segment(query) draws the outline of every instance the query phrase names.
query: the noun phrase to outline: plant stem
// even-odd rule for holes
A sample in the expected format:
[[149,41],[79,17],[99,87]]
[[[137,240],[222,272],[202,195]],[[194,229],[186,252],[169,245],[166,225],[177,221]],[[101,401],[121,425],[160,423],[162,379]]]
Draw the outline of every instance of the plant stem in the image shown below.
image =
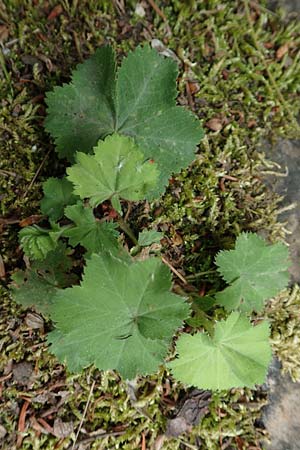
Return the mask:
[[[118,223],[120,227],[127,235],[136,246],[140,249],[141,249],[141,247],[138,243],[138,241],[135,236],[133,232],[130,228],[129,226],[119,214],[118,220]],[[171,270],[184,284],[189,284],[186,280],[172,265],[164,256],[161,256],[162,261],[168,266]]]
[[127,235],[136,246],[139,246],[138,241],[133,232],[128,225],[119,214],[118,220],[117,218],[118,222],[118,223],[120,227]]
[[198,272],[194,274],[188,275],[186,277],[187,280],[192,280],[202,276],[203,275],[209,274],[211,273],[215,273],[216,271],[215,269],[211,269],[211,270],[204,271],[202,272]]

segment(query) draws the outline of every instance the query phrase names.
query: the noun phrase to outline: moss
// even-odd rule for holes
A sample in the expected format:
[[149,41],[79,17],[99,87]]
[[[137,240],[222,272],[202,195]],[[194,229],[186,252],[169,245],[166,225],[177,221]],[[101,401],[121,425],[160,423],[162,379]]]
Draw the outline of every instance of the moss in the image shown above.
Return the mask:
[[[0,195],[3,232],[0,239],[1,252],[7,273],[22,263],[17,244],[18,221],[39,212],[38,203],[41,193],[41,182],[49,175],[63,173],[65,163],[57,160],[52,143],[42,127],[45,113],[44,94],[55,85],[67,80],[73,67],[104,43],[110,43],[116,48],[119,58],[142,41],[158,38],[180,57],[179,102],[188,105],[201,119],[206,130],[206,138],[202,141],[197,159],[191,167],[172,179],[170,186],[162,201],[153,208],[152,215],[157,225],[166,231],[165,250],[175,266],[184,270],[187,276],[208,272],[195,278],[195,286],[201,289],[217,288],[219,281],[212,272],[214,256],[219,249],[230,247],[236,235],[242,230],[261,230],[272,239],[284,239],[285,230],[277,221],[277,207],[281,199],[268,191],[263,182],[263,172],[273,168],[263,155],[262,139],[283,135],[290,137],[298,136],[298,129],[293,118],[299,114],[299,102],[295,102],[298,91],[300,68],[299,58],[300,24],[295,22],[287,23],[283,17],[251,2],[250,18],[245,12],[245,2],[228,1],[220,4],[217,0],[157,2],[166,20],[149,5],[145,5],[145,18],[134,16],[135,2],[130,2],[122,12],[122,2],[87,0],[78,2],[27,0],[23,1],[9,1],[0,6],[1,16],[9,34],[4,42],[4,57],[0,59],[2,108],[0,115],[0,126],[4,138],[1,151],[0,172]],[[91,448],[141,449],[143,433],[149,448],[157,443],[165,429],[167,419],[176,413],[176,406],[185,393],[181,385],[173,384],[166,372],[138,380],[138,403],[132,404],[127,392],[128,386],[113,372],[103,374],[90,368],[78,376],[70,376],[46,350],[44,330],[31,330],[26,323],[26,314],[12,302],[5,287],[1,287],[2,308],[1,321],[2,348],[1,371],[9,374],[10,364],[27,360],[35,369],[34,383],[28,386],[21,386],[11,376],[4,380],[5,385],[1,400],[4,413],[2,420],[7,432],[4,448],[13,448],[16,440],[19,414],[25,398],[30,398],[22,449],[67,448],[74,439],[88,399],[92,380],[96,380],[80,439],[85,439],[85,434],[101,429],[106,430],[109,436],[89,442]],[[197,448],[201,445],[208,449],[261,447],[265,432],[259,425],[260,411],[266,400],[264,391],[235,391],[213,395],[209,413],[190,434],[164,441],[163,449]],[[272,300],[266,314],[272,323],[272,342],[284,368],[297,380],[299,376],[298,362],[291,357],[297,353],[299,291],[295,288]],[[35,420],[43,417],[51,427],[58,416],[65,422],[73,422],[74,431],[70,438],[63,439],[38,431]],[[279,59],[277,51],[286,44],[288,49]],[[49,395],[43,404],[36,399],[39,394]],[[220,127],[219,131],[212,131],[212,118]],[[46,321],[45,331],[51,326]],[[52,407],[55,412],[46,415]]]
[[274,352],[282,364],[282,369],[283,373],[288,373],[295,382],[300,380],[300,359],[299,354],[300,332],[300,288],[297,284],[292,288],[284,291],[274,299],[270,300],[265,312],[265,315],[271,323],[271,341]]

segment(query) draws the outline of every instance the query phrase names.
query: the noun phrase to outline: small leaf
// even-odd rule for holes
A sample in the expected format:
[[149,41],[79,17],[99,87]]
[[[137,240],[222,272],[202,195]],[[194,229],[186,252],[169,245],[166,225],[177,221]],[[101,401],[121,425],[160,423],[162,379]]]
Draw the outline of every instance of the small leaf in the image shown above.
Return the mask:
[[94,155],[87,155],[83,153],[77,153],[77,164],[67,169],[68,179],[74,183],[74,192],[82,198],[90,198],[90,204],[94,207],[106,200],[110,198],[114,206],[120,214],[121,210],[119,199],[121,198],[133,201],[142,200],[148,197],[148,192],[155,184],[157,180],[157,172],[156,165],[149,162],[144,162],[144,156],[136,146],[132,139],[117,135],[113,135],[106,138],[104,142],[100,141],[94,149]]
[[204,333],[197,333],[193,335],[185,334],[181,335],[177,342],[177,348],[178,358],[168,364],[175,378],[183,383],[203,389],[219,390],[245,386],[253,388],[257,384],[262,384],[266,378],[268,366],[271,360],[271,350],[269,342],[269,324],[265,322],[253,327],[247,318],[233,311],[227,319],[216,324],[214,338]]
[[87,249],[89,254],[94,253],[98,253],[102,251],[113,251],[118,249],[118,239],[119,234],[116,229],[116,225],[111,222],[101,222],[95,218],[92,208],[83,206],[83,205],[79,203],[76,205],[68,206],[65,211],[66,216],[75,223],[75,226],[66,230],[63,235],[68,238],[71,245],[75,247],[76,245],[80,244]]
[[63,217],[64,209],[67,205],[71,205],[76,203],[77,199],[73,192],[73,187],[72,183],[65,178],[60,179],[51,177],[46,181],[43,185],[44,196],[41,201],[41,209],[42,213],[48,216],[51,220],[56,221]]
[[58,292],[51,310],[51,317],[56,322],[57,330],[49,334],[50,349],[62,362],[66,362],[70,370],[77,371],[88,365],[93,364],[101,370],[117,369],[125,378],[131,379],[138,374],[149,374],[155,372],[163,361],[174,333],[180,326],[189,313],[189,308],[183,298],[171,293],[171,275],[169,269],[156,258],[150,258],[144,261],[130,262],[104,253],[100,255],[92,255],[86,266],[84,276],[81,285]]
[[257,235],[252,233],[242,233],[237,239],[234,250],[226,251],[221,251],[216,258],[216,262],[219,272],[230,286],[221,292],[216,294],[216,301],[230,311],[236,309],[246,312],[250,312],[254,310],[259,311],[263,308],[264,301],[276,295],[287,286],[289,279],[288,266],[289,268],[288,253],[288,249],[284,244],[280,243],[269,245],[261,238]]
[[98,49],[92,57],[76,68],[72,75],[71,83],[55,88],[53,92],[47,92],[46,102],[48,107],[45,128],[55,139],[58,155],[62,157],[67,157],[72,163],[77,150],[90,153],[99,140],[114,131],[115,113],[114,100],[115,78],[115,56],[112,48],[107,46]]
[[156,230],[145,230],[141,232],[140,231],[138,238],[138,244],[141,246],[148,246],[154,243],[159,243],[160,241],[163,237],[163,233],[155,231]]
[[23,228],[19,233],[20,245],[24,252],[29,258],[36,259],[45,259],[48,253],[56,248],[57,244],[57,240],[55,236],[50,236],[51,230],[42,228],[36,225]]
[[58,289],[68,287],[77,280],[76,276],[70,272],[72,265],[71,261],[67,254],[67,250],[64,244],[59,243],[58,247],[53,251],[49,252],[46,260],[42,261],[34,262],[31,267],[24,270],[19,270],[12,275],[12,281],[11,288],[13,299],[25,308],[32,307],[46,316],[49,312],[49,307],[52,302],[53,297]]

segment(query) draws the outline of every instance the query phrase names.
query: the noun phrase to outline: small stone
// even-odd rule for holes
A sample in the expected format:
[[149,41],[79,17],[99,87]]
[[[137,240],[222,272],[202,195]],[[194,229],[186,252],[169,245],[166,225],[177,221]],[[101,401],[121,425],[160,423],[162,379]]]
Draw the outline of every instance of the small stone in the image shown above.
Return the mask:
[[16,382],[21,385],[27,385],[31,380],[31,379],[33,372],[33,367],[31,363],[27,362],[22,362],[13,365],[13,370],[12,368],[13,374],[13,380]]
[[140,17],[142,18],[145,17],[146,13],[144,7],[139,3],[138,2],[135,8],[135,14]]
[[35,313],[27,313],[26,317],[25,318],[25,322],[28,327],[32,329],[43,329],[44,325],[44,321],[42,317],[39,314]]
[[217,118],[213,118],[206,122],[205,126],[211,130],[214,131],[220,131],[223,127],[221,119]]
[[166,436],[171,437],[177,437],[181,434],[185,432],[190,428],[183,417],[177,417],[173,419],[172,419],[167,422]]
[[62,439],[60,438],[65,438],[69,436],[74,430],[73,422],[63,422],[60,418],[56,418],[58,419],[55,419],[53,427],[53,432],[56,437]]
[[0,425],[0,439],[2,439],[6,436],[7,432],[7,431],[4,426]]

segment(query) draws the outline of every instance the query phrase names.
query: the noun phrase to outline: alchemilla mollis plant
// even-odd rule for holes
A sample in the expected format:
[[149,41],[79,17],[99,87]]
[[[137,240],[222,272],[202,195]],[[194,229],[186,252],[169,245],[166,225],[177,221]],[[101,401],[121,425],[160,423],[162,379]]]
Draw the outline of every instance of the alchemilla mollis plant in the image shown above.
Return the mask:
[[[48,178],[43,186],[44,196],[41,202],[41,211],[47,218],[47,226],[34,225],[23,228],[19,234],[21,247],[31,262],[25,270],[20,270],[13,275],[12,289],[15,300],[25,307],[32,307],[52,319],[55,329],[48,334],[49,350],[72,371],[79,371],[91,364],[102,370],[116,369],[126,380],[156,372],[161,365],[167,365],[174,377],[189,386],[215,390],[257,385],[264,382],[271,357],[268,322],[256,318],[256,324],[250,319],[253,312],[259,313],[267,300],[286,287],[288,280],[288,251],[283,243],[269,245],[255,233],[243,233],[236,239],[235,249],[223,251],[216,255],[215,264],[227,287],[213,296],[201,298],[187,293],[181,296],[173,293],[171,272],[158,245],[164,234],[156,229],[142,230],[136,237],[127,220],[132,202],[155,201],[164,193],[170,177],[192,163],[203,132],[197,118],[184,108],[176,105],[177,64],[172,60],[161,56],[147,45],[129,54],[117,69],[114,52],[110,47],[103,47],[73,72],[71,82],[55,89],[47,95],[46,129],[55,140],[58,156],[69,161],[65,178]],[[216,307],[223,310],[223,319],[216,323],[208,320],[206,312]]]

